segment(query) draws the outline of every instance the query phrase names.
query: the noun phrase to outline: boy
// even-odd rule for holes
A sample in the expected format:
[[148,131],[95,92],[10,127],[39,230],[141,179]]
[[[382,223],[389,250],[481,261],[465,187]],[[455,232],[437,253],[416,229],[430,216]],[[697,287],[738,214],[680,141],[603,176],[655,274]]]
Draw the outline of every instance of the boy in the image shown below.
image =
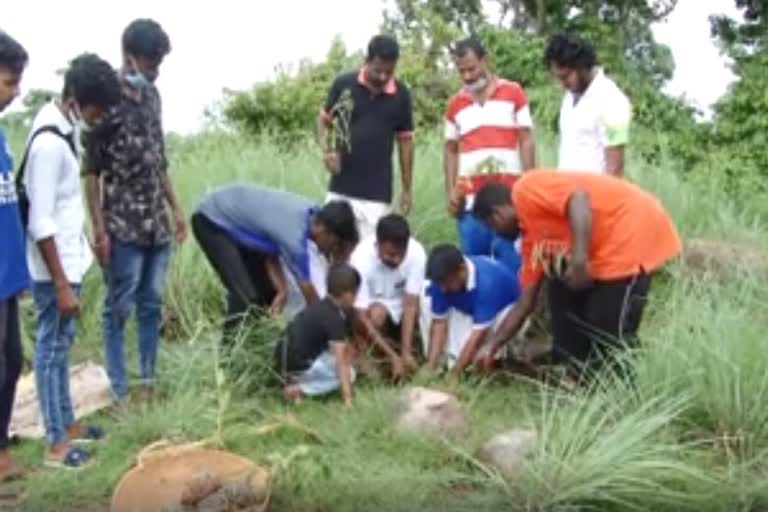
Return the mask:
[[43,106],[32,125],[23,167],[25,189],[29,200],[29,220],[27,230],[27,260],[33,283],[33,292],[37,315],[35,362],[36,385],[48,443],[44,463],[52,467],[78,467],[90,457],[87,451],[72,445],[71,441],[101,438],[101,430],[96,427],[83,425],[75,421],[69,390],[69,352],[75,337],[76,319],[80,311],[80,292],[82,280],[93,259],[90,247],[84,231],[85,215],[81,192],[79,159],[75,151],[76,124],[97,125],[106,111],[120,101],[120,85],[116,74],[109,64],[95,55],[87,54],[74,59],[65,75],[62,97]]
[[355,300],[361,281],[360,275],[351,265],[339,264],[329,271],[327,281],[327,296],[320,301],[310,304],[290,322],[283,337],[278,343],[275,350],[275,361],[278,372],[287,381],[283,391],[285,398],[290,401],[298,401],[305,396],[314,396],[326,394],[340,388],[345,405],[352,405],[352,385],[355,375],[351,363],[350,336]]
[[431,282],[426,290],[431,303],[429,310],[431,314],[429,326],[428,367],[436,371],[447,351],[449,365],[453,374],[458,374],[484,357],[488,350],[490,340],[495,334],[501,322],[517,302],[520,292],[517,277],[503,264],[486,256],[465,256],[452,244],[437,245],[431,252],[427,264],[427,277]]
[[[19,476],[22,472],[19,466],[8,454],[9,441],[8,432],[15,397],[16,385],[22,366],[22,351],[17,296],[29,286],[29,276],[24,253],[24,241],[12,171],[13,163],[4,133],[0,129],[0,238],[2,245],[0,252],[0,482]],[[18,42],[4,32],[0,31],[0,111],[5,110],[19,94],[21,78],[28,61],[28,54]]]

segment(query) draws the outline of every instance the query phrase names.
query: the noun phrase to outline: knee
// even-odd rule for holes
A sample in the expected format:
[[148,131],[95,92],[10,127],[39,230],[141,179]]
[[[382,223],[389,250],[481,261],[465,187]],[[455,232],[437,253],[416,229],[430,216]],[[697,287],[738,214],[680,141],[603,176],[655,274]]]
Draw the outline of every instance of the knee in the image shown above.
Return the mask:
[[385,307],[379,303],[375,303],[370,306],[367,313],[370,321],[374,327],[378,330],[382,330],[386,324],[389,313]]

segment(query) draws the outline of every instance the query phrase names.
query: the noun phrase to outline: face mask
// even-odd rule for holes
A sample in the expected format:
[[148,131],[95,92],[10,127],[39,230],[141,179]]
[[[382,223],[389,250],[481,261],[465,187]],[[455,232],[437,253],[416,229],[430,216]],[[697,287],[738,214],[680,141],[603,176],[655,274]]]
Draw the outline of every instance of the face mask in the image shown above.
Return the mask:
[[483,75],[478,78],[473,82],[466,84],[467,89],[474,93],[478,93],[484,91],[488,85],[489,82],[487,77]]
[[132,88],[136,89],[141,89],[147,86],[149,82],[143,74],[139,70],[135,70],[125,75],[125,79]]

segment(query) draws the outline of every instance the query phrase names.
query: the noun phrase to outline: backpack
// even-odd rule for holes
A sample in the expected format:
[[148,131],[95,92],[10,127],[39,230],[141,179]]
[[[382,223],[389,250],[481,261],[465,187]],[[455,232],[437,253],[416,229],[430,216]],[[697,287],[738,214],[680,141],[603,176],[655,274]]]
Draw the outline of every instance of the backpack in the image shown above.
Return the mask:
[[26,233],[28,227],[30,203],[23,180],[27,161],[32,144],[37,135],[44,133],[52,133],[66,141],[73,154],[77,159],[77,152],[73,138],[62,133],[57,126],[51,125],[46,125],[37,129],[31,136],[28,142],[22,159],[16,175],[15,184],[17,198],[17,202],[24,232]]

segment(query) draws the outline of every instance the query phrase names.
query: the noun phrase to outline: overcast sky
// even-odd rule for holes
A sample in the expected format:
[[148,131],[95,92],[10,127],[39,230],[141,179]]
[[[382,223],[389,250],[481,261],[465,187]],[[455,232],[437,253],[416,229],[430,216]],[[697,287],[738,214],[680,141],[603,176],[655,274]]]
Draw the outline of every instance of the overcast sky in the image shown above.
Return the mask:
[[[60,88],[59,78],[53,73],[81,51],[94,51],[118,66],[120,58],[120,35],[125,26],[135,17],[151,17],[160,22],[170,34],[173,50],[162,67],[158,85],[163,96],[165,129],[186,133],[199,129],[204,108],[222,97],[222,88],[244,88],[273,74],[276,65],[293,63],[302,58],[322,59],[334,35],[340,35],[351,49],[363,48],[380,24],[383,0],[232,0],[172,2],[167,0],[133,0],[129,3],[91,0],[27,0],[6,2],[0,27],[13,35],[28,49],[31,59],[22,88]],[[672,47],[677,65],[676,74],[668,89],[675,94],[684,94],[702,106],[708,106],[725,91],[731,76],[709,37],[708,16],[713,13],[734,13],[733,0],[680,0],[677,8],[668,21],[655,28],[658,39]]]

